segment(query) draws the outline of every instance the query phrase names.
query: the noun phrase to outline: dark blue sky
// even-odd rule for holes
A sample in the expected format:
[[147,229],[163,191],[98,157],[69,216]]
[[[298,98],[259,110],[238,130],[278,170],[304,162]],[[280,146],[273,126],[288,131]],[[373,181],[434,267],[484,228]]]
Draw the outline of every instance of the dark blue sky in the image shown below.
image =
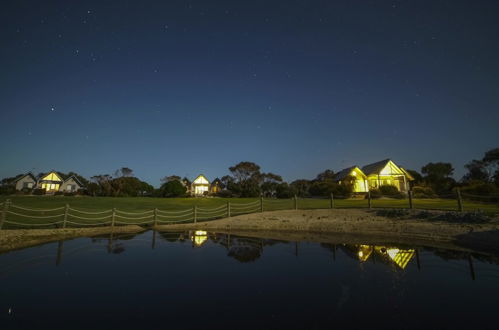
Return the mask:
[[463,165],[499,144],[499,1],[114,1],[14,1],[3,5],[1,14],[0,137],[0,178],[26,171],[76,171],[85,176],[112,172],[122,166],[131,167],[139,178],[158,186],[161,177],[174,174],[192,177],[204,172],[210,179],[227,174],[229,167],[240,161],[255,161],[263,170],[281,174],[287,180],[311,178],[328,167],[336,171],[351,165],[361,165],[388,158],[407,168],[418,170],[429,161],[448,161],[453,163],[458,179],[464,172]]

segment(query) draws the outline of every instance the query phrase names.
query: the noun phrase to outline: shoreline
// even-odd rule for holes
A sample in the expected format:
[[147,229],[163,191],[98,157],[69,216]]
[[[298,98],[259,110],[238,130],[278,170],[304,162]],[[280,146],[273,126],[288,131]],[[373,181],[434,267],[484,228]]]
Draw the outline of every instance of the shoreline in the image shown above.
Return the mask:
[[361,242],[389,242],[403,244],[416,244],[438,246],[459,246],[471,249],[475,248],[499,253],[499,219],[495,218],[490,223],[478,224],[461,224],[438,221],[431,221],[424,219],[404,219],[390,218],[376,215],[376,211],[359,209],[313,209],[311,210],[291,210],[273,211],[240,215],[228,218],[193,223],[179,224],[157,225],[151,228],[146,228],[136,225],[108,227],[53,229],[17,229],[0,231],[0,252],[5,252],[60,240],[94,236],[114,233],[119,234],[136,234],[152,229],[159,231],[198,230],[253,236],[303,241],[307,240],[316,241],[322,238],[327,241],[338,241],[353,240]]

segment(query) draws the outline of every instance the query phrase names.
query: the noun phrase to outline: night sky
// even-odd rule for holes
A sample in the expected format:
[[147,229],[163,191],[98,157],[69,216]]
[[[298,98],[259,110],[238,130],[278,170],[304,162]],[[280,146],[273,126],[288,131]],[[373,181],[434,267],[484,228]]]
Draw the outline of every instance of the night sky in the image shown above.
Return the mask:
[[463,165],[499,144],[499,1],[231,1],[12,1],[3,4],[1,12],[0,131],[0,178],[28,171],[75,171],[87,177],[110,172],[124,166],[134,169],[136,176],[158,187],[160,177],[175,174],[192,178],[202,172],[210,179],[228,174],[228,167],[242,161],[254,161],[266,172],[281,174],[286,181],[312,177],[327,168],[337,171],[352,165],[363,165],[387,158],[406,168],[420,170],[421,166],[432,161],[453,162],[458,180],[464,172]]

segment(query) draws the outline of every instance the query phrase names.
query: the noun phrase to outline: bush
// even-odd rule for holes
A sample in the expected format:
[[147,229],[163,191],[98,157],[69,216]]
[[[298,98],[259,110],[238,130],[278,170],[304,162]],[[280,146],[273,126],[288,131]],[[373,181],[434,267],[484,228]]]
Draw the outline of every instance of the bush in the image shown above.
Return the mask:
[[3,195],[10,195],[15,193],[16,191],[15,187],[11,185],[2,185],[4,186],[0,186],[0,194]]
[[27,188],[22,188],[21,191],[23,194],[27,195],[31,194],[33,189],[31,188],[29,188],[25,187]]
[[[373,188],[374,189],[370,189],[369,192],[372,200],[373,199],[378,199],[382,197],[383,195],[379,189]],[[368,198],[369,194],[366,194],[366,199]]]
[[379,188],[380,191],[383,196],[391,196],[395,195],[399,193],[399,191],[396,186],[390,185],[381,185]]
[[489,183],[478,182],[474,182],[469,185],[461,188],[461,193],[463,198],[473,200],[487,202],[495,202],[499,201],[499,188],[494,185],[495,184]]
[[33,195],[44,195],[46,194],[46,190],[41,188],[35,188],[37,189],[33,189]]
[[232,191],[227,189],[223,189],[225,190],[222,190],[217,193],[216,192],[216,196],[224,198],[229,198],[234,197],[234,195]]
[[171,181],[167,182],[161,186],[162,194],[165,197],[181,197],[185,196],[186,192],[186,188],[180,181],[174,180],[175,181]]
[[61,196],[65,194],[63,191],[56,191],[54,194],[54,196]]
[[437,196],[431,187],[425,186],[414,186],[412,189],[412,194],[414,198],[437,198]]
[[63,195],[66,196],[74,196],[78,193],[74,192],[64,192]]

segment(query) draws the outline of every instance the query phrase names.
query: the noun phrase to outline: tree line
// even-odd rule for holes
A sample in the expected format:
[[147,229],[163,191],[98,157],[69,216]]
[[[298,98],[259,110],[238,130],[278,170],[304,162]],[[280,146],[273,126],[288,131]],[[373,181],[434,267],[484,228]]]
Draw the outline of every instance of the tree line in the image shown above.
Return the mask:
[[[333,194],[339,198],[346,198],[351,196],[353,191],[353,177],[348,177],[339,183],[334,181],[335,173],[332,169],[327,169],[320,173],[313,179],[299,179],[289,183],[283,180],[282,176],[275,173],[261,171],[261,167],[254,162],[244,161],[228,168],[230,173],[220,178],[219,183],[220,190],[215,194],[220,197],[256,197],[260,196],[281,198],[323,196]],[[420,171],[412,170],[406,170],[416,179],[410,183],[415,198],[431,198],[451,194],[458,186],[465,193],[480,195],[499,195],[499,147],[485,152],[481,159],[473,159],[465,165],[467,171],[461,180],[457,181],[453,178],[454,169],[451,163],[445,162],[431,162],[422,167]],[[149,184],[135,177],[132,169],[123,166],[112,174],[101,174],[93,176],[88,180],[74,171],[66,174],[58,172],[63,180],[73,175],[85,186],[85,190],[80,193],[92,196],[130,197],[139,196],[166,197],[186,197],[191,182],[188,178],[175,175],[166,176],[162,179],[160,188],[156,189]],[[15,180],[24,174],[13,177],[5,178],[0,181],[0,194],[15,194]],[[381,187],[384,192],[393,191],[392,187]],[[376,190],[372,190],[372,194],[377,194]]]

